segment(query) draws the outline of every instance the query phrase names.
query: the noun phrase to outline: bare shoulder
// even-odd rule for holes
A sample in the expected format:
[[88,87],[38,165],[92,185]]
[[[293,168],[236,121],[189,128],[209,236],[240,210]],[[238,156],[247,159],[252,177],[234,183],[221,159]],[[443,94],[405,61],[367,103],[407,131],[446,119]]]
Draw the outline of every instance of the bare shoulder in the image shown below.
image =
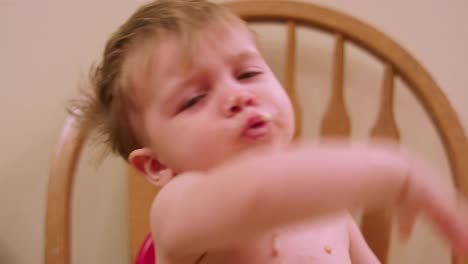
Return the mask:
[[174,215],[173,213],[177,208],[179,203],[183,202],[182,199],[183,194],[192,186],[202,179],[202,174],[198,173],[185,173],[177,176],[161,189],[160,191],[153,201],[150,213],[150,226],[153,238],[161,254],[164,247],[159,238],[168,236],[163,231],[168,229],[164,227],[171,222],[175,220],[170,216]]
[[158,194],[155,198],[151,210],[151,214],[157,216],[159,211],[163,211],[164,212],[177,202],[181,194],[190,187],[194,184],[198,182],[202,177],[202,173],[184,173],[177,176],[173,179],[165,186],[160,190]]

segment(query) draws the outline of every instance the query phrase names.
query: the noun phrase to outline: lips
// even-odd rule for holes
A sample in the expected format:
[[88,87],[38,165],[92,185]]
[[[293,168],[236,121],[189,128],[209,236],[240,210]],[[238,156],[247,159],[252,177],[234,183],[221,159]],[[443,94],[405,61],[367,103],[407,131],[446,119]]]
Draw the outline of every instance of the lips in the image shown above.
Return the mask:
[[248,118],[242,134],[245,137],[251,139],[258,139],[263,137],[267,135],[270,130],[270,122],[262,115],[254,115],[249,118]]

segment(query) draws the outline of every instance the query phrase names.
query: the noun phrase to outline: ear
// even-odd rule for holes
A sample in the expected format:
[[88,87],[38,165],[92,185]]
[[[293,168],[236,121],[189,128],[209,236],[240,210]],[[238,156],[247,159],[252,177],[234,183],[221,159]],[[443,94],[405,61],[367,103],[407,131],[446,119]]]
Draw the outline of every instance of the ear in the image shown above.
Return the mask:
[[128,159],[129,164],[139,172],[148,181],[152,184],[156,186],[161,187],[168,183],[174,176],[172,170],[168,168],[164,165],[159,162],[154,156],[151,150],[147,148],[140,148],[142,149],[137,149],[131,152]]

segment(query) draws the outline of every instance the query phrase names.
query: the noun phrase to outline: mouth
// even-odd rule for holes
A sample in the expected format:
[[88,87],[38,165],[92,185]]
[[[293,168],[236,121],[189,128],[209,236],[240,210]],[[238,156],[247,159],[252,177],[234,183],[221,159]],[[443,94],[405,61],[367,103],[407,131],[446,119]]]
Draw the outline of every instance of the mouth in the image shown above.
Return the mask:
[[242,135],[243,136],[250,139],[258,139],[262,138],[268,134],[270,130],[270,117],[266,115],[254,115],[248,119],[244,128]]

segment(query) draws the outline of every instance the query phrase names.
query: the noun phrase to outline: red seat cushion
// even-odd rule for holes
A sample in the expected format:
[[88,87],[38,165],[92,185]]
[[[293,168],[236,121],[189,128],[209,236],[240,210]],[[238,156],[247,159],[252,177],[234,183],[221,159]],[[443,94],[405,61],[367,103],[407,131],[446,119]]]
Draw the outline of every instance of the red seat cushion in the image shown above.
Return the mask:
[[143,243],[138,253],[135,264],[155,264],[155,253],[154,244],[152,239],[151,234],[148,234]]

